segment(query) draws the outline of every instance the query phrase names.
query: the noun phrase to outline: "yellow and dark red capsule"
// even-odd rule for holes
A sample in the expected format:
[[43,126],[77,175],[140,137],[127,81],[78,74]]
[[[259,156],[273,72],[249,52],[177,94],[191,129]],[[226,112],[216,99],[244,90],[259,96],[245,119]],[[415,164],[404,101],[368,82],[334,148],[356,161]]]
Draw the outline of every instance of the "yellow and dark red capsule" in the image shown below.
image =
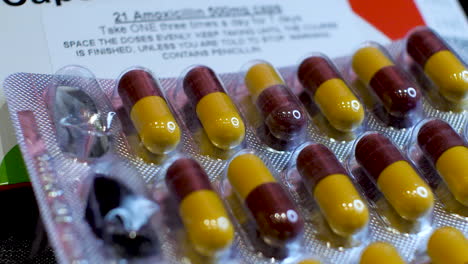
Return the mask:
[[435,119],[427,122],[419,129],[417,140],[419,146],[425,155],[433,164],[445,182],[457,201],[468,207],[468,149],[463,139],[449,124],[444,121]]
[[443,227],[436,230],[431,236],[428,242],[427,248],[427,252],[430,257],[433,264],[444,264],[448,263],[453,264],[464,264],[468,263],[468,240],[461,231],[453,227]]
[[468,96],[468,68],[450,49],[446,43],[434,32],[430,28],[424,27],[420,27],[415,30],[408,36],[406,45],[407,53],[423,70],[428,77],[435,83],[439,90],[440,94],[444,96],[448,100],[454,102],[459,102],[465,100]]
[[180,129],[168,105],[158,84],[151,74],[144,70],[140,69],[135,69],[125,73],[120,79],[118,85],[118,91],[124,105],[127,110],[144,146],[151,152],[157,154],[164,154],[174,149],[178,144],[180,140]]
[[201,254],[211,256],[222,251],[230,246],[233,240],[234,234],[234,229],[223,204],[217,193],[213,190],[208,177],[204,170],[195,160],[187,158],[180,158],[173,163],[167,170],[165,180],[170,192],[179,202],[179,213],[188,234],[188,236],[195,249]]
[[230,163],[228,167],[227,174],[228,179],[233,189],[244,203],[252,215],[265,242],[274,245],[284,245],[298,238],[302,232],[305,224],[296,207],[285,191],[272,175],[267,167],[259,157],[251,153],[244,153],[235,157]]
[[363,252],[359,263],[362,264],[404,264],[406,263],[399,254],[396,248],[388,243],[382,242],[374,242],[367,247]]
[[375,45],[369,45],[358,50],[354,55],[352,59],[352,68],[362,82],[366,85],[370,87],[388,113],[393,116],[398,117],[406,117],[412,112],[417,110],[421,104],[421,93],[415,82],[411,80],[409,76],[386,55],[382,47]]
[[236,107],[229,96],[225,92],[223,86],[213,70],[205,66],[196,66],[189,71],[186,75],[183,82],[184,90],[188,98],[195,106],[197,115],[206,133],[212,144],[221,149],[230,149],[239,145],[243,140],[245,136],[245,128],[244,123]]
[[325,146],[321,144],[310,144],[301,150],[297,158],[297,168],[307,187],[313,195],[332,230],[337,234],[346,237],[354,234],[360,231],[367,225],[369,218],[368,208],[351,181],[346,171],[332,152]]
[[384,135],[377,133],[372,133],[366,135],[360,139],[355,148],[355,156],[357,161],[369,176],[374,179],[375,183],[386,199],[399,215],[403,218],[409,220],[415,220],[427,214],[432,210],[434,202],[433,194],[430,188],[421,178],[417,172],[407,160],[403,156],[396,146]]
[[305,90],[315,102],[323,114],[332,126],[339,131],[348,132],[354,130],[361,125],[364,119],[364,109],[362,105],[342,78],[340,74],[333,64],[325,57],[320,55],[309,57],[302,61],[297,73],[298,78]]
[[265,62],[259,62],[249,68],[245,76],[245,83],[259,111],[263,118],[266,125],[273,136],[279,139],[288,141],[303,135],[307,126],[307,118],[300,101],[286,85],[273,66]]

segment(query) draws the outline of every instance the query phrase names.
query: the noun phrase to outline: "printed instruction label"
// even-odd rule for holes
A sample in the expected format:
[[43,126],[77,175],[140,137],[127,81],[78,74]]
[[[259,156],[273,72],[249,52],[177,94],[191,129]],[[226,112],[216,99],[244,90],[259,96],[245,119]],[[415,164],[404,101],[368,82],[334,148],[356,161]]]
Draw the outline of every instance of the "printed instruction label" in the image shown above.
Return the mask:
[[131,66],[140,65],[149,68],[161,77],[178,77],[184,69],[193,64],[205,64],[220,72],[238,71],[244,64],[253,59],[261,59],[268,60],[276,66],[284,66],[297,64],[300,58],[311,52],[322,52],[332,57],[348,54],[362,39],[354,24],[354,16],[347,2],[343,0],[320,1],[320,8],[314,9],[314,5],[303,0],[256,2],[241,0],[224,5],[218,1],[173,1],[115,1],[114,5],[93,3],[92,8],[85,6],[54,8],[44,8],[43,21],[50,51],[51,62],[55,70],[68,64],[77,64],[89,67],[100,78],[115,78],[125,69]]

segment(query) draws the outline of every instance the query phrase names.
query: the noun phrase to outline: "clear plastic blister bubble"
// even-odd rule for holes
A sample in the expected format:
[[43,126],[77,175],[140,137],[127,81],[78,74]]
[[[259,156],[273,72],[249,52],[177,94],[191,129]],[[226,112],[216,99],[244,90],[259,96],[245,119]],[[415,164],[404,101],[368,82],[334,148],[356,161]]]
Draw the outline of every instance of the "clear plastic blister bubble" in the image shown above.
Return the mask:
[[298,66],[295,72],[294,81],[294,85],[302,87],[303,91],[299,97],[307,110],[313,122],[325,136],[333,138],[337,140],[344,140],[349,141],[354,139],[365,130],[366,124],[366,117],[365,108],[359,97],[357,97],[351,86],[344,80],[335,64],[325,55],[320,53],[314,53],[306,55],[298,62]]
[[308,125],[308,117],[300,101],[278,72],[272,65],[265,61],[259,60],[248,62],[241,70],[241,74],[242,78],[239,83],[240,89],[244,89],[247,93],[246,100],[251,100],[249,105],[246,101],[244,106],[246,114],[246,118],[250,123],[260,140],[272,148],[280,151],[292,149],[303,141],[305,136]]
[[[369,239],[370,231],[368,225],[370,218],[369,210],[362,191],[355,184],[344,167],[331,150],[324,145],[312,142],[306,142],[295,150],[288,165],[282,173],[282,177],[300,205],[305,219],[313,225],[314,237],[323,246],[343,250],[354,250],[360,247]],[[331,192],[335,195],[330,196]]]
[[421,119],[422,115],[422,95],[418,86],[411,76],[406,73],[403,68],[396,64],[391,56],[384,47],[374,42],[366,42],[353,54],[349,61],[349,66],[350,76],[353,76],[352,81],[366,105],[368,110],[381,121],[384,125],[399,129],[411,127]]
[[208,156],[215,159],[221,159],[225,160],[245,145],[246,127],[242,116],[229,92],[224,87],[223,80],[209,67],[202,65],[193,65],[184,70],[177,82],[177,86],[174,88],[172,100],[176,103],[178,111],[184,122],[186,128],[190,133],[191,138],[200,154]]
[[126,136],[128,146],[138,157],[142,158],[145,162],[159,164],[173,151],[181,147],[179,143],[182,141],[183,131],[180,126],[178,118],[175,114],[170,102],[166,100],[164,90],[159,81],[149,70],[141,67],[133,67],[126,70],[120,75],[116,84],[113,96],[118,96],[121,101],[121,106],[117,108],[117,112],[120,118],[125,125],[123,131]]
[[84,218],[96,238],[103,241],[104,251],[109,253],[109,258],[142,259],[157,261],[162,261],[162,252],[160,239],[158,235],[161,219],[160,207],[150,197],[146,186],[138,173],[116,158],[103,159],[91,168],[89,178],[83,184],[86,202]]
[[74,158],[81,160],[86,160],[100,157],[104,155],[109,151],[113,135],[120,129],[120,125],[115,122],[115,113],[112,109],[110,102],[93,74],[88,70],[80,66],[71,65],[63,68],[56,72],[49,84],[46,91],[46,102],[49,112],[53,121],[58,144],[61,150]]
[[238,230],[242,237],[241,242],[247,250],[254,252],[265,259],[280,260],[285,259],[295,254],[303,242],[304,223],[303,218],[289,194],[275,177],[274,172],[269,165],[252,150],[242,150],[234,155],[227,163],[221,184],[221,197],[226,200]]
[[196,159],[184,154],[177,153],[164,163],[159,173],[164,181],[155,181],[152,188],[153,198],[161,204],[164,215],[165,233],[166,241],[177,246],[174,250],[174,255],[188,263],[225,263],[236,259],[233,249],[235,230],[225,205],[218,194],[215,184],[210,182],[208,174]]
[[369,200],[371,206],[376,212],[382,222],[389,230],[393,230],[402,234],[416,234],[427,231],[431,228],[433,216],[434,198],[432,191],[424,180],[419,172],[402,153],[399,147],[383,133],[375,132],[366,132],[356,140],[347,162],[348,169],[364,191],[367,199]]
[[405,47],[402,52],[402,60],[409,70],[416,76],[429,100],[434,107],[442,111],[454,111],[458,112],[467,108],[468,102],[468,68],[466,64],[459,56],[438,34],[428,27],[423,26],[412,29],[407,35],[405,39]]
[[468,150],[466,140],[464,140],[460,130],[453,129],[446,121],[440,119],[432,118],[423,120],[413,128],[411,139],[407,148],[408,156],[417,166],[428,182],[443,205],[446,211],[456,214],[465,219],[468,219],[468,201],[467,197],[468,183],[466,179],[466,168],[468,160]]

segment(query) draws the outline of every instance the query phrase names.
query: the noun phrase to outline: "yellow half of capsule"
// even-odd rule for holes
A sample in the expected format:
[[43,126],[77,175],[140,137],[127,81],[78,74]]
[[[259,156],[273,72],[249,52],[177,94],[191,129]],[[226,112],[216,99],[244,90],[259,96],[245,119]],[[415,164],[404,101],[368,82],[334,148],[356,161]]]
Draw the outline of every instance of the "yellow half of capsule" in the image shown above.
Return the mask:
[[415,220],[429,212],[432,209],[434,201],[433,194],[428,185],[423,181],[415,170],[407,161],[402,160],[393,163],[383,170],[379,176],[377,182],[379,188],[387,200],[401,217],[408,220]]
[[347,176],[342,174],[333,174],[321,179],[314,189],[314,196],[320,208],[332,230],[339,235],[344,236],[349,236],[357,232],[366,226],[369,218],[368,208],[362,200],[359,194]]
[[230,149],[239,145],[243,141],[245,134],[245,127],[243,121],[234,105],[228,95],[222,92],[214,92],[203,97],[197,104],[196,109],[197,114],[210,141],[217,147],[223,149]]
[[303,260],[297,263],[300,264],[321,264],[321,262],[317,260],[309,259],[305,260]]
[[253,154],[248,153],[246,154],[242,154],[234,158],[229,165],[228,172],[228,178],[233,188],[239,195],[242,199],[246,199],[250,192],[254,189],[262,184],[273,182],[276,182],[275,178],[272,175],[269,170],[260,158]]
[[463,64],[451,51],[443,50],[432,55],[425,63],[424,70],[431,79],[439,88],[440,93],[448,100],[456,102],[460,102],[468,97],[468,69]]
[[364,118],[364,110],[362,105],[349,88],[341,79],[335,78],[322,83],[315,92],[314,99],[320,109],[332,126],[338,130],[345,132],[351,131],[360,126]]
[[196,250],[203,255],[211,256],[231,245],[234,235],[234,229],[222,202],[216,193],[211,190],[199,190],[188,195],[181,201],[179,209],[180,215],[191,242]]
[[451,227],[442,227],[434,232],[429,240],[428,245],[427,252],[431,259],[433,264],[464,264],[468,263],[468,241],[465,237],[462,232],[455,228]]
[[151,152],[157,154],[163,154],[175,148],[180,140],[180,129],[166,102],[162,97],[156,96],[148,96],[141,99],[132,107],[130,116],[144,146]]
[[464,146],[455,146],[445,151],[439,158],[436,163],[436,167],[439,173],[447,184],[448,187],[454,196],[456,200],[468,207],[468,148]]
[[367,247],[364,251],[361,256],[360,264],[405,264],[405,261],[401,257],[396,249],[391,245],[387,243],[381,242],[374,242]]
[[258,63],[251,67],[247,72],[245,78],[245,82],[247,87],[249,91],[253,97],[257,97],[263,90],[274,85],[284,84],[283,80],[274,68],[270,64],[266,63]]
[[379,48],[372,46],[368,46],[358,50],[354,55],[352,59],[352,66],[354,71],[358,76],[360,80],[366,84],[369,84],[370,81],[377,72],[384,67],[393,65],[393,63]]

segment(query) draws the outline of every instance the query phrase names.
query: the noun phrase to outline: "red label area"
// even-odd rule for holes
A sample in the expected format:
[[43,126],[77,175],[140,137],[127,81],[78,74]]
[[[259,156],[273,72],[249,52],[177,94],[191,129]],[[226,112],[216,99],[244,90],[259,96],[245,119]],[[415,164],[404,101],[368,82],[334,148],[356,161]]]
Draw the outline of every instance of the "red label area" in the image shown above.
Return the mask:
[[375,1],[361,0],[349,0],[350,5],[355,13],[372,25],[392,40],[396,40],[404,37],[409,30],[417,26],[426,25],[418,9],[413,0],[399,0],[383,1],[379,0]]

